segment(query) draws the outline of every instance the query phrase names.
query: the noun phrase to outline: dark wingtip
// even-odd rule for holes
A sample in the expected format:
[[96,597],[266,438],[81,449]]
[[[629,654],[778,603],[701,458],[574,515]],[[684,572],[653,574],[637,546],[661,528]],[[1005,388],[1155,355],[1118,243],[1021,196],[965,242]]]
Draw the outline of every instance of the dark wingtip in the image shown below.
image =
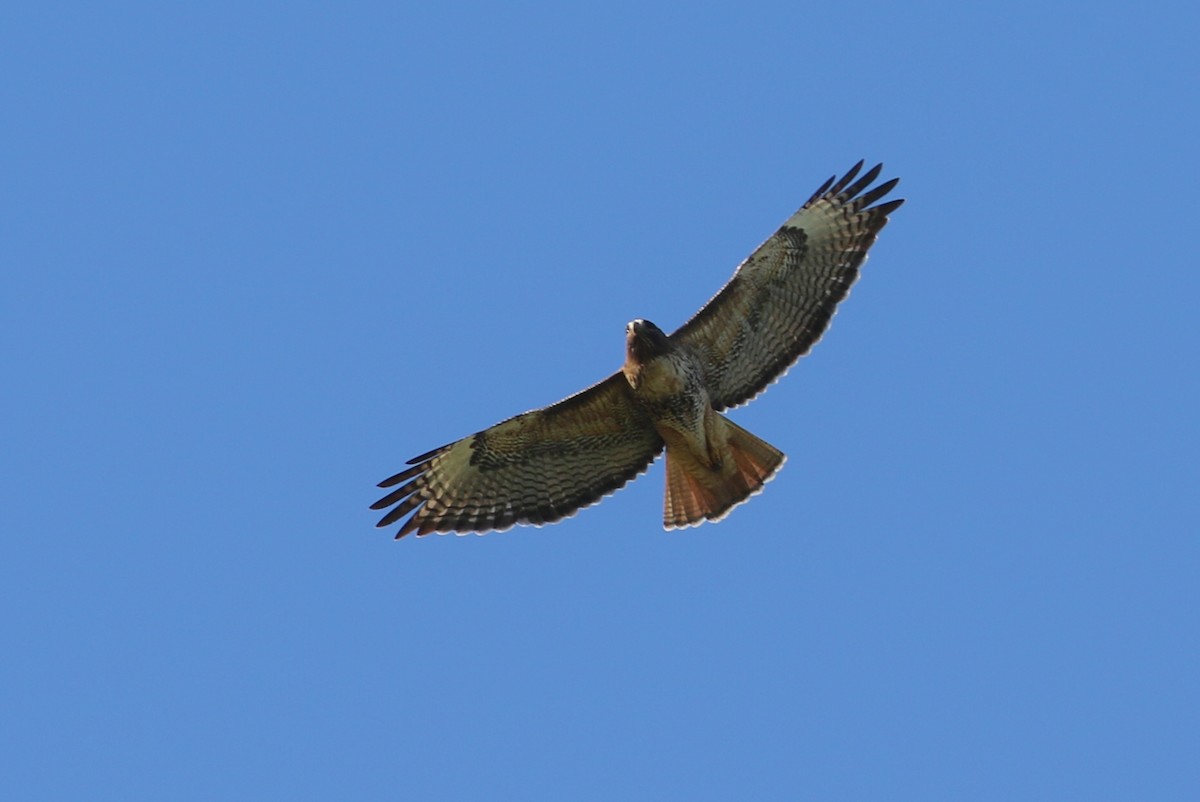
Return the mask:
[[825,181],[812,195],[806,203],[806,206],[814,202],[824,195],[834,183],[837,178],[835,174]]
[[883,217],[886,217],[902,205],[904,204],[906,199],[898,199],[892,200],[874,207],[872,207],[872,211]]
[[861,196],[860,201],[863,207],[869,206],[889,193],[899,182],[899,178],[894,178],[883,183]]
[[824,193],[820,194],[840,194],[846,189],[859,173],[866,161],[860,159],[855,165]]
[[380,488],[387,488],[401,483],[424,472],[427,468],[422,464],[405,470],[391,476],[376,485]]
[[859,181],[865,185],[867,185],[874,181],[881,174],[884,164],[882,162],[878,163],[865,174]]
[[392,509],[385,514],[378,522],[376,525],[377,528],[383,528],[390,525],[400,518],[404,513],[400,512],[396,509]]
[[864,162],[860,161],[855,170],[839,183],[841,188],[838,194],[847,199],[853,198],[868,187],[879,175],[883,167],[882,163],[877,164],[866,173],[850,184],[848,180]]
[[428,461],[439,454],[449,449],[455,443],[449,443],[430,450],[411,459],[406,462],[407,465],[417,465]]

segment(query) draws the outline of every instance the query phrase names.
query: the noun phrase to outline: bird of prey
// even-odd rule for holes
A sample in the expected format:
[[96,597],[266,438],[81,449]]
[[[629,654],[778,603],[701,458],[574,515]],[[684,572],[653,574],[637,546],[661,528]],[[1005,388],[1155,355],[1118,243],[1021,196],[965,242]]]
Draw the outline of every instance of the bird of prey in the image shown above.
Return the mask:
[[541,525],[559,520],[615,491],[640,474],[666,449],[666,484],[663,523],[667,530],[717,520],[764,487],[786,460],[782,452],[720,413],[754,398],[809,350],[825,331],[840,301],[847,295],[872,244],[902,199],[879,203],[899,182],[895,178],[868,189],[883,169],[880,164],[861,175],[861,161],[839,179],[831,177],[778,230],[739,265],[730,281],[691,319],[669,336],[648,320],[635,319],[625,327],[626,357],[621,369],[604,380],[551,406],[527,412],[407,461],[410,467],[379,483],[392,491],[371,506],[376,510],[391,508],[377,524],[383,528],[411,514],[395,535],[504,530],[516,524]]

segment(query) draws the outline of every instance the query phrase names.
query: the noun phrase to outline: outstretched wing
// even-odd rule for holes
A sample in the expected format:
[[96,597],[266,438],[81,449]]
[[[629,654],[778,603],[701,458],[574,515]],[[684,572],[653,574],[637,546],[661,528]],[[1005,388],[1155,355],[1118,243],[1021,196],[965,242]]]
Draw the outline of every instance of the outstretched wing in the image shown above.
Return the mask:
[[870,248],[891,213],[904,202],[898,199],[872,206],[899,182],[894,178],[864,193],[883,168],[879,164],[855,181],[863,165],[861,161],[839,180],[832,176],[785,224],[738,267],[732,279],[689,321],[671,336],[673,340],[692,346],[705,360],[710,398],[717,411],[752,399],[810,349],[826,330],[839,302],[847,295]]
[[507,529],[516,523],[541,524],[559,520],[617,490],[646,469],[664,447],[649,418],[634,401],[627,380],[619,373],[552,406],[521,414],[475,434],[410,460],[412,467],[380,483],[380,487],[400,486],[370,507],[377,510],[395,506],[377,524],[383,528],[414,512],[401,528],[396,538],[414,531],[420,536],[433,532],[482,532]]

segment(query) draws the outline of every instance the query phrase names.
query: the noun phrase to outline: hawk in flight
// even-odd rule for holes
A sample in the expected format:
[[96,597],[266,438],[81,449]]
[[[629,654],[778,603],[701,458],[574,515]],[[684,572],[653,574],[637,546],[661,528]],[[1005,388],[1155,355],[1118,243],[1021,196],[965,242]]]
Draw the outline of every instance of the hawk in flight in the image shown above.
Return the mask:
[[559,520],[615,491],[640,474],[666,449],[666,485],[663,524],[668,530],[720,519],[763,487],[785,462],[785,454],[720,414],[755,397],[817,343],[856,278],[869,249],[901,199],[877,203],[899,183],[896,178],[869,189],[883,168],[880,164],[860,176],[861,161],[840,179],[833,177],[738,267],[730,281],[690,320],[669,336],[648,320],[634,320],[625,327],[626,356],[623,368],[604,380],[551,406],[518,415],[484,430],[411,459],[406,468],[378,485],[392,490],[371,508],[389,509],[377,525],[384,528],[410,515],[395,535],[504,530],[518,523],[539,525]]

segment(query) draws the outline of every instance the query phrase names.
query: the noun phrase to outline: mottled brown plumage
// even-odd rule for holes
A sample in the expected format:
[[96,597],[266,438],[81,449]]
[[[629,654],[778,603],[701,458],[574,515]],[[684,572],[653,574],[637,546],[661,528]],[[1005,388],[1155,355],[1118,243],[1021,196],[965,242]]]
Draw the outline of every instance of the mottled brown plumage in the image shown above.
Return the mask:
[[641,473],[666,446],[667,466],[664,527],[675,528],[718,519],[761,489],[786,460],[782,452],[733,423],[719,412],[750,400],[781,375],[820,338],[855,279],[870,247],[902,199],[875,204],[897,184],[896,178],[867,190],[880,173],[881,164],[860,177],[862,161],[840,179],[830,178],[782,227],[738,267],[730,281],[685,325],[668,337],[649,321],[633,320],[626,329],[626,360],[622,370],[595,385],[552,406],[525,413],[409,461],[410,467],[379,484],[394,489],[371,508],[390,509],[377,525],[387,526],[411,514],[396,535],[503,530],[517,523],[540,525],[556,521],[616,490]]

